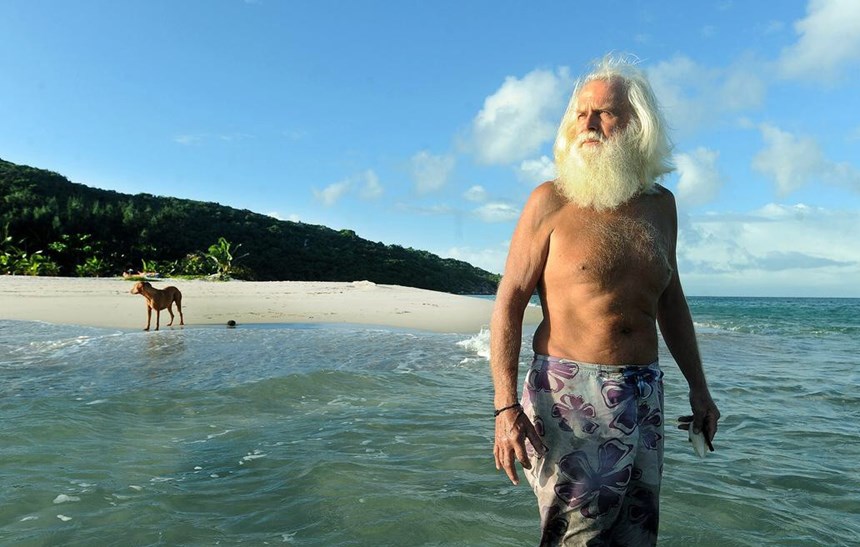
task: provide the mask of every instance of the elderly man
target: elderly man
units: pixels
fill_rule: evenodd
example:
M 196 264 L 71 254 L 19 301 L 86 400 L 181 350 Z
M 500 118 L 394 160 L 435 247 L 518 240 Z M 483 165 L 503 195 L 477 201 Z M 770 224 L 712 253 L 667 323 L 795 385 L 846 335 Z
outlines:
M 691 317 L 676 267 L 677 214 L 673 194 L 655 181 L 670 171 L 671 146 L 656 99 L 644 74 L 626 60 L 607 58 L 577 84 L 557 134 L 554 150 L 558 178 L 537 187 L 528 199 L 514 232 L 491 323 L 491 368 L 495 390 L 495 461 L 515 485 L 519 483 L 515 462 L 519 461 L 537 496 L 541 517 L 542 545 L 647 545 L 656 544 L 663 456 L 663 386 L 658 362 L 658 323 L 663 338 L 688 383 L 692 415 L 684 426 L 704 435 L 710 449 L 720 414 L 707 388 Z M 521 402 L 516 394 L 524 309 L 537 289 L 544 316 L 533 337 L 534 359 L 527 373 Z

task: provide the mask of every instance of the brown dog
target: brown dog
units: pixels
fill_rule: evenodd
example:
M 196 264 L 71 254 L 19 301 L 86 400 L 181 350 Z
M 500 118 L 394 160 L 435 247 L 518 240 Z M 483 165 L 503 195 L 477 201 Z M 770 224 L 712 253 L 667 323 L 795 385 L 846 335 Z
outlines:
M 170 315 L 170 322 L 167 326 L 173 325 L 174 315 L 172 309 L 172 305 L 175 301 L 180 317 L 180 325 L 184 325 L 184 319 L 181 306 L 182 295 L 178 288 L 171 286 L 160 289 L 153 288 L 149 282 L 140 281 L 136 283 L 131 290 L 131 294 L 142 294 L 146 300 L 147 308 L 147 325 L 144 330 L 148 331 L 150 328 L 152 310 L 156 309 L 156 331 L 159 330 L 160 311 L 166 308 Z

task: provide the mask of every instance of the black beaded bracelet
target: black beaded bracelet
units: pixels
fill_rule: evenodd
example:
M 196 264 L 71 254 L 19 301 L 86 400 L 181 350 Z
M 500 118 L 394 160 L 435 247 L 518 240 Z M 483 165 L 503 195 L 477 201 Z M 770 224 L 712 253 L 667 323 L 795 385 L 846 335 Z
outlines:
M 508 410 L 518 408 L 516 409 L 522 410 L 520 403 L 515 403 L 513 404 L 494 411 L 494 417 L 497 417 L 502 413 Z

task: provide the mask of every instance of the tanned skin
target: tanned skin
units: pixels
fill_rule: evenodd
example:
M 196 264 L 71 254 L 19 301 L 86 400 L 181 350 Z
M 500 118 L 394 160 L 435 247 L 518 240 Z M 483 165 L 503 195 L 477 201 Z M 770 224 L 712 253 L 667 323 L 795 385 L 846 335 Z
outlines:
M 710 445 L 716 431 L 719 413 L 708 390 L 695 337 L 691 316 L 677 271 L 676 257 L 677 219 L 675 200 L 670 191 L 658 185 L 614 209 L 600 211 L 574 204 L 561 194 L 552 180 L 537 187 L 528 199 L 513 235 L 504 274 L 498 290 L 491 325 L 491 368 L 495 389 L 494 408 L 501 409 L 518 402 L 518 365 L 522 335 L 522 318 L 532 294 L 538 290 L 544 317 L 534 334 L 533 351 L 587 363 L 614 365 L 646 365 L 658 360 L 658 325 L 667 345 L 689 385 L 694 431 L 702 431 Z M 604 81 L 591 81 L 580 91 L 577 131 L 597 131 L 608 137 L 625 127 L 631 115 L 626 97 Z M 496 419 L 494 453 L 497 469 L 503 469 L 513 484 L 519 484 L 515 460 L 528 469 L 532 466 L 524 446 L 527 438 L 540 457 L 547 451 L 530 420 L 524 414 L 511 411 L 501 413 Z M 585 141 L 581 146 L 602 146 L 598 141 Z

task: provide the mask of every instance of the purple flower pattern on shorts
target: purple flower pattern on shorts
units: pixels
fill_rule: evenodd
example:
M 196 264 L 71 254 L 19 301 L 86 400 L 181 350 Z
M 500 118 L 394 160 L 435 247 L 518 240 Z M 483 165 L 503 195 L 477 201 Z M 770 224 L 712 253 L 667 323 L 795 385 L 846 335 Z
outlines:
M 523 398 L 527 412 L 550 452 L 526 474 L 537 495 L 541 512 L 542 544 L 557 544 L 566 534 L 575 533 L 577 538 L 609 544 L 654 545 L 659 517 L 659 480 L 662 469 L 663 392 L 659 367 L 634 365 L 611 370 L 593 369 L 590 365 L 537 355 L 527 375 Z M 529 456 L 533 456 L 530 444 L 526 443 Z
M 621 406 L 620 410 L 610 424 L 609 427 L 619 430 L 628 435 L 632 433 L 637 427 L 637 417 L 638 411 L 635 398 L 635 387 L 625 382 L 609 381 L 605 383 L 602 390 L 603 399 L 607 407 L 611 409 L 615 409 Z
M 567 431 L 573 431 L 578 425 L 582 432 L 592 434 L 599 428 L 599 424 L 594 421 L 596 414 L 594 406 L 585 402 L 582 396 L 569 394 L 565 394 L 559 398 L 559 402 L 553 405 L 551 411 L 552 417 L 557 419 L 561 429 Z
M 527 382 L 528 388 L 535 391 L 556 392 L 563 388 L 567 382 L 575 377 L 579 371 L 579 364 L 557 360 L 542 360 L 539 369 L 532 368 L 529 372 Z
M 628 509 L 628 517 L 630 522 L 641 526 L 647 530 L 656 537 L 659 525 L 659 501 L 652 490 L 643 488 L 634 488 L 630 493 L 631 502 Z
M 638 425 L 643 426 L 649 425 L 655 427 L 643 428 L 641 441 L 643 446 L 649 450 L 656 450 L 662 437 L 656 430 L 661 425 L 663 420 L 661 412 L 657 409 L 653 409 L 643 402 L 639 407 Z
M 632 367 L 625 371 L 625 377 L 623 381 L 607 380 L 604 384 L 602 390 L 603 399 L 608 408 L 613 409 L 621 407 L 616 416 L 610 424 L 611 428 L 617 429 L 628 435 L 634 432 L 639 424 L 648 417 L 652 417 L 652 413 L 647 403 L 637 404 L 638 399 L 649 399 L 654 392 L 653 382 L 661 377 L 661 373 L 646 369 Z
M 584 451 L 576 451 L 564 456 L 559 460 L 558 467 L 560 473 L 564 478 L 555 487 L 556 495 L 572 509 L 578 509 L 585 518 L 595 518 L 608 512 L 619 505 L 626 487 L 632 476 L 632 464 L 622 462 L 632 451 L 633 447 L 625 444 L 617 439 L 609 439 L 598 448 L 598 467 L 594 470 Z

